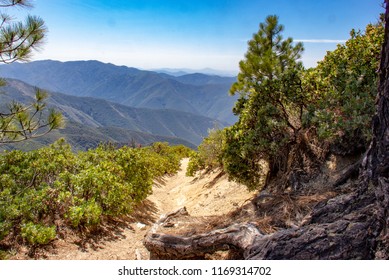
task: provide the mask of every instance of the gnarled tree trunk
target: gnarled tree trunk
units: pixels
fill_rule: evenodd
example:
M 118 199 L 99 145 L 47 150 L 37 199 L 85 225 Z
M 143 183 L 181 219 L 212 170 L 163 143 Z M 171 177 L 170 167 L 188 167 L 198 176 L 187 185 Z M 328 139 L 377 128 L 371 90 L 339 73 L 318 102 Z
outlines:
M 184 207 L 163 216 L 159 221 L 155 223 L 153 227 L 146 236 L 144 242 L 145 245 L 151 253 L 151 258 L 166 259 L 202 259 L 206 254 L 224 250 L 235 249 L 241 254 L 253 244 L 254 238 L 263 234 L 253 225 L 248 223 L 242 224 L 234 224 L 226 228 L 215 230 L 202 234 L 198 234 L 186 236 L 177 236 L 162 233 L 164 229 L 169 227 L 174 226 L 174 219 L 178 219 L 182 216 L 188 216 L 188 213 Z
M 389 0 L 386 0 L 385 27 L 385 36 L 381 59 L 376 114 L 373 119 L 373 139 L 361 165 L 359 175 L 359 182 L 352 193 L 340 196 L 321 203 L 314 208 L 310 218 L 298 228 L 282 230 L 272 234 L 264 235 L 252 224 L 232 224 L 228 227 L 206 233 L 188 236 L 175 236 L 164 233 L 161 229 L 166 219 L 159 222 L 146 236 L 144 243 L 153 256 L 172 259 L 195 258 L 200 258 L 206 253 L 232 247 L 236 250 L 240 251 L 245 259 L 389 259 L 389 253 L 389 151 L 389 40 L 388 36 L 389 28 Z

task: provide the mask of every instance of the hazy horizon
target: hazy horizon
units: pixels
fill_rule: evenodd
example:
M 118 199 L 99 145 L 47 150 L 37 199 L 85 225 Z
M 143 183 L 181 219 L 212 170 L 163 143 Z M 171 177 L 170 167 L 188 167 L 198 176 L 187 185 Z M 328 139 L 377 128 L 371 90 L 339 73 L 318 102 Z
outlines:
M 174 69 L 202 69 L 209 68 L 230 73 L 238 73 L 240 60 L 244 58 L 247 47 L 247 42 L 258 29 L 258 25 L 270 14 L 279 15 L 279 22 L 285 26 L 284 37 L 292 37 L 295 41 L 303 42 L 305 49 L 302 58 L 305 67 L 314 67 L 317 61 L 322 59 L 327 51 L 335 49 L 338 43 L 342 43 L 348 39 L 351 28 L 363 30 L 368 23 L 376 23 L 383 10 L 380 0 L 367 1 L 363 0 L 311 1 L 305 0 L 293 1 L 281 0 L 277 1 L 203 0 L 196 1 L 168 0 L 129 1 L 85 0 L 81 2 L 76 0 L 33 0 L 34 9 L 5 9 L 9 14 L 14 15 L 16 19 L 22 20 L 26 14 L 38 15 L 45 21 L 49 31 L 43 49 L 33 56 L 33 60 L 49 59 L 63 61 L 94 60 L 148 70 L 167 68 Z

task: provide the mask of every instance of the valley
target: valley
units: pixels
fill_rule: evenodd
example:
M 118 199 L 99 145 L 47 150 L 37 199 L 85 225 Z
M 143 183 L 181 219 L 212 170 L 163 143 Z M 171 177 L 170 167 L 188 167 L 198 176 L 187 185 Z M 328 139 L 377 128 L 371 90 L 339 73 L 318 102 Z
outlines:
M 231 111 L 237 98 L 229 95 L 229 90 L 236 77 L 223 77 L 201 74 L 189 74 L 177 77 L 162 73 L 141 70 L 124 66 L 118 66 L 97 61 L 77 61 L 63 62 L 47 60 L 27 63 L 15 63 L 8 65 L 0 65 L 0 77 L 17 79 L 38 87 L 54 92 L 59 92 L 76 96 L 98 98 L 128 106 L 139 108 L 160 109 L 166 109 L 186 112 L 211 118 L 230 124 L 234 123 L 236 118 Z
M 168 142 L 172 144 L 182 144 L 192 148 L 196 147 L 208 133 L 209 129 L 216 127 L 225 127 L 227 123 L 201 115 L 170 109 L 155 109 L 130 107 L 98 98 L 73 96 L 55 92 L 50 92 L 47 101 L 47 107 L 58 109 L 66 119 L 66 123 L 63 129 L 56 130 L 40 139 L 33 139 L 21 144 L 9 144 L 7 148 L 18 147 L 23 149 L 38 148 L 54 141 L 62 136 L 77 149 L 83 150 L 95 147 L 102 142 L 109 142 L 127 145 L 133 143 L 147 145 L 153 142 Z M 15 100 L 21 103 L 27 104 L 32 102 L 35 94 L 35 87 L 18 80 L 7 79 L 7 85 L 1 89 L 5 93 L 0 96 L 1 104 L 7 104 Z
M 181 144 L 195 149 L 212 128 L 222 128 L 233 123 L 236 119 L 231 110 L 237 98 L 228 95 L 229 88 L 236 78 L 201 74 L 189 74 L 178 76 L 103 63 L 96 61 L 83 61 L 63 62 L 46 60 L 27 63 L 15 63 L 8 65 L 0 65 L 0 77 L 6 78 L 7 83 L 0 98 L 2 105 L 14 101 L 29 105 L 33 100 L 36 87 L 49 91 L 47 107 L 57 109 L 64 117 L 67 123 L 64 127 L 38 139 L 32 139 L 24 143 L 8 144 L 4 148 L 28 150 L 39 148 L 63 137 L 77 150 L 84 150 L 95 147 L 100 143 L 110 142 L 119 145 L 148 145 L 154 142 L 167 142 L 174 145 Z

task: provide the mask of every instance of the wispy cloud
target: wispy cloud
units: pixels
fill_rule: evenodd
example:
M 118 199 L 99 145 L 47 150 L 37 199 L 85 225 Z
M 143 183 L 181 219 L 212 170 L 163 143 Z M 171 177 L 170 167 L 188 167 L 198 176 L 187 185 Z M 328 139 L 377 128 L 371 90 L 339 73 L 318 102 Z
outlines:
M 306 43 L 344 43 L 347 41 L 345 40 L 341 40 L 325 39 L 294 39 L 294 41 Z

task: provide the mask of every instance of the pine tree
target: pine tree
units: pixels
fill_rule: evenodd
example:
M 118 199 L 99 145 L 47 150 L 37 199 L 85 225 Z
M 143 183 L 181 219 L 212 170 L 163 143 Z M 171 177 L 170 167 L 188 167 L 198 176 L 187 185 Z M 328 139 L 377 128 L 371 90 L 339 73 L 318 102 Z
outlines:
M 292 38 L 283 39 L 282 34 L 284 27 L 278 23 L 278 16 L 268 16 L 265 23 L 261 23 L 258 31 L 248 43 L 248 50 L 244 59 L 240 63 L 240 71 L 237 82 L 230 89 L 231 94 L 239 94 L 240 96 L 233 110 L 235 114 L 239 116 L 238 122 L 226 130 L 226 143 L 223 157 L 226 170 L 231 178 L 246 185 L 250 188 L 256 188 L 260 182 L 263 165 L 260 160 L 268 161 L 271 172 L 276 172 L 280 169 L 285 169 L 292 142 L 296 141 L 297 135 L 301 128 L 301 121 L 306 98 L 303 93 L 300 76 L 303 69 L 302 63 L 298 61 L 303 50 L 302 43 L 293 44 Z
M 9 143 L 22 141 L 31 138 L 39 137 L 60 126 L 61 124 L 61 115 L 53 110 L 45 113 L 46 104 L 44 102 L 48 94 L 37 88 L 34 103 L 27 105 L 14 102 L 6 105 L 7 110 L 0 112 L 0 143 Z M 14 22 L 11 16 L 0 11 L 0 63 L 12 63 L 16 61 L 28 61 L 31 57 L 33 50 L 37 50 L 41 45 L 47 30 L 43 20 L 35 16 L 28 16 L 25 22 Z M 1 11 L 12 7 L 27 7 L 31 6 L 30 2 L 25 0 L 1 0 L 0 5 Z M 0 80 L 0 86 L 4 86 L 7 82 L 4 80 Z

